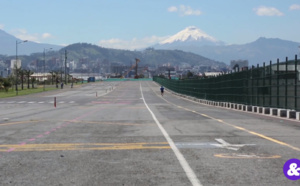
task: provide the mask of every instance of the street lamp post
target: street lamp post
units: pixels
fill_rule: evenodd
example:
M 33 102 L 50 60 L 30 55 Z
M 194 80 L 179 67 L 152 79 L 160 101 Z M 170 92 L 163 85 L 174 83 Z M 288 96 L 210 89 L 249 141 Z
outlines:
M 45 56 L 46 50 L 50 50 L 53 48 L 50 48 L 46 49 L 48 48 L 44 48 L 44 54 L 43 52 L 44 62 L 43 66 L 44 76 L 45 76 Z M 44 79 L 43 83 L 44 84 L 43 87 L 43 91 L 45 91 L 45 77 L 42 78 Z
M 18 44 L 24 43 L 28 41 L 29 40 L 25 40 L 21 41 L 16 40 L 16 55 L 15 70 L 16 76 L 15 85 L 16 95 L 18 95 L 18 84 L 17 86 L 18 80 L 18 73 L 17 71 L 18 67 L 17 69 L 18 57 Z

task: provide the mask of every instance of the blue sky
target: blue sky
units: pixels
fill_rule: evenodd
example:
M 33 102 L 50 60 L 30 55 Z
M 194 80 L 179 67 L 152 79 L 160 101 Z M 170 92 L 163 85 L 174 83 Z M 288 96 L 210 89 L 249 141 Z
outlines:
M 127 49 L 131 50 L 150 46 L 161 41 L 169 36 L 173 35 L 189 26 L 195 26 L 214 38 L 225 42 L 229 44 L 243 44 L 252 42 L 260 37 L 277 38 L 298 42 L 300 42 L 300 0 L 185 0 L 74 0 L 0 0 L 0 29 L 19 38 L 37 42 L 61 45 L 66 45 L 81 42 L 90 43 L 105 47 Z

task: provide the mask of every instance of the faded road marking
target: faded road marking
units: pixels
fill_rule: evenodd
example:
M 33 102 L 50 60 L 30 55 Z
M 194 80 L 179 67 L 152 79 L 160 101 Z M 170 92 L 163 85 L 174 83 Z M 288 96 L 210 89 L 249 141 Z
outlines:
M 0 124 L 0 126 L 12 125 L 19 124 L 32 123 L 40 122 L 43 120 L 37 120 L 33 121 L 25 121 L 13 122 Z
M 278 155 L 274 155 L 258 154 L 243 154 L 233 153 L 231 154 L 216 154 L 213 156 L 221 158 L 241 159 L 273 159 L 280 158 L 282 157 Z
M 10 144 L 4 145 L 0 145 L 0 151 L 4 152 L 8 152 L 15 151 L 13 152 L 22 151 L 60 151 L 65 150 L 63 151 L 70 150 L 68 151 L 77 150 L 132 150 L 153 149 L 170 149 L 170 147 L 167 142 L 155 142 L 153 143 L 73 143 L 51 144 L 24 144 L 14 145 Z
M 227 125 L 240 130 L 248 133 L 262 138 L 275 143 L 288 147 L 292 149 L 300 152 L 300 148 L 296 147 L 284 142 L 278 140 L 267 136 L 241 127 L 235 125 L 224 121 L 220 119 L 212 117 L 203 113 L 198 112 L 194 112 L 192 113 L 198 114 L 211 119 L 219 122 L 220 123 Z M 168 103 L 174 106 L 178 106 L 176 107 L 180 106 L 173 103 L 172 103 L 164 98 L 160 96 L 158 97 L 160 97 Z M 184 107 L 181 108 L 187 110 L 192 111 Z M 193 102 L 193 101 L 186 99 L 187 100 Z M 158 96 L 156 93 L 155 94 Z M 153 89 L 152 90 L 153 92 Z
M 153 119 L 154 120 L 161 131 L 163 135 L 168 142 L 177 158 L 179 162 L 186 174 L 186 175 L 193 186 L 202 186 L 201 182 L 200 181 L 197 177 L 196 175 L 181 152 L 180 151 L 176 146 L 174 142 L 162 125 L 160 123 L 152 111 L 147 104 L 144 97 L 142 87 L 140 82 L 140 89 L 142 98 L 145 105 L 149 111 Z

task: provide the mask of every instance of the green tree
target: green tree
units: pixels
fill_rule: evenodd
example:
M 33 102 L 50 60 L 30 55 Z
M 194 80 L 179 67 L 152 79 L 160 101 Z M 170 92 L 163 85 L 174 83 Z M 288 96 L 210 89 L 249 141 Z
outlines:
M 4 78 L 0 77 L 0 90 L 3 89 L 4 89 L 3 82 L 4 84 Z
M 187 76 L 187 78 L 190 78 L 194 76 L 194 74 L 192 72 L 188 71 Z
M 31 78 L 32 88 L 34 88 L 34 83 L 36 82 L 36 78 L 34 77 Z
M 21 80 L 21 86 L 22 90 L 24 90 L 24 86 L 22 85 L 24 85 L 24 81 L 25 69 L 20 68 L 19 71 L 19 76 Z
M 49 73 L 51 74 L 51 78 L 52 86 L 54 84 L 54 80 L 56 75 L 55 71 L 49 71 Z
M 30 70 L 24 70 L 24 73 L 26 77 L 27 81 L 27 87 L 29 90 L 30 86 L 30 77 L 34 72 Z
M 12 83 L 8 80 L 10 79 L 4 79 L 3 84 L 5 91 L 8 92 L 8 90 L 12 85 Z

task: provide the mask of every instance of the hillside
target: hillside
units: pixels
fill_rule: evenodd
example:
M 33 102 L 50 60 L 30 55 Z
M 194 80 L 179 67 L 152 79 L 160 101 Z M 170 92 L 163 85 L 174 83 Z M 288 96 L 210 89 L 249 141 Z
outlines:
M 218 66 L 223 68 L 227 65 L 224 63 L 215 61 L 193 53 L 176 50 L 156 50 L 149 48 L 143 51 L 133 51 L 113 49 L 104 48 L 89 44 L 83 43 L 79 43 L 70 45 L 60 50 L 62 54 L 64 50 L 68 50 L 68 59 L 77 61 L 82 58 L 86 58 L 88 57 L 91 62 L 107 60 L 111 62 L 117 62 L 129 65 L 134 62 L 135 58 L 139 58 L 143 63 L 143 64 L 147 64 L 156 66 L 168 63 L 172 65 L 179 65 L 185 63 L 193 65 L 199 65 Z
M 105 48 L 90 44 L 84 43 L 78 43 L 67 46 L 58 51 L 50 51 L 46 53 L 46 63 L 46 70 L 56 70 L 61 68 L 64 58 L 64 54 L 67 50 L 67 62 L 73 61 L 77 64 L 77 69 L 81 69 L 82 61 L 84 61 L 85 66 L 92 71 L 98 70 L 101 65 L 112 65 L 116 64 L 121 65 L 130 66 L 135 62 L 135 58 L 140 59 L 142 66 L 149 66 L 156 67 L 168 64 L 172 66 L 191 64 L 190 65 L 210 66 L 216 69 L 223 69 L 228 66 L 224 63 L 215 61 L 193 53 L 176 50 L 154 50 L 153 48 L 149 48 L 143 51 L 132 51 L 115 49 L 111 49 Z M 36 68 L 43 69 L 43 52 L 40 53 L 34 53 L 29 56 L 19 55 L 19 57 L 22 61 L 22 67 L 31 69 L 35 71 Z M 0 56 L 0 60 L 6 61 L 7 60 L 15 59 L 15 55 L 11 56 Z

